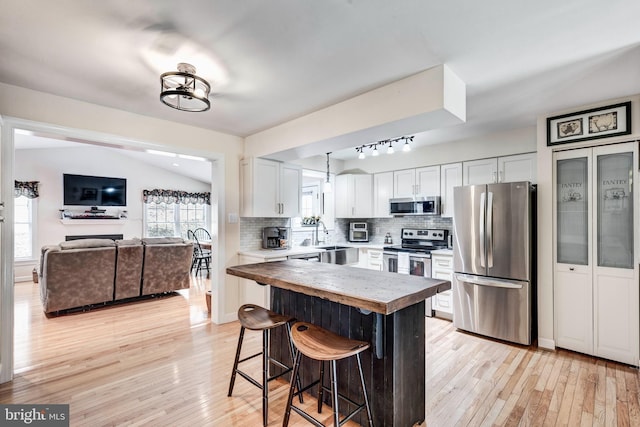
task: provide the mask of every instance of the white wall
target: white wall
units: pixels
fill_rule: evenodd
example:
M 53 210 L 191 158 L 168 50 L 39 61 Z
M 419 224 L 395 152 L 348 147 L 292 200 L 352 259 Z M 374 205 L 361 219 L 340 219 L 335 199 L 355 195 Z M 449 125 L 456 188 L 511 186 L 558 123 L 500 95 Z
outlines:
M 210 183 L 204 183 L 148 164 L 142 163 L 116 150 L 82 144 L 76 147 L 63 148 L 15 150 L 15 179 L 26 181 L 39 181 L 40 196 L 38 200 L 38 234 L 37 247 L 58 243 L 64 240 L 66 235 L 101 234 L 123 234 L 125 238 L 142 237 L 142 190 L 159 188 L 195 192 L 206 192 L 211 190 Z M 63 206 L 62 177 L 64 173 L 127 178 L 127 208 L 116 208 L 128 210 L 128 218 L 125 223 L 99 224 L 84 223 L 78 220 L 74 225 L 61 224 L 59 211 Z M 81 211 L 88 207 L 71 207 Z

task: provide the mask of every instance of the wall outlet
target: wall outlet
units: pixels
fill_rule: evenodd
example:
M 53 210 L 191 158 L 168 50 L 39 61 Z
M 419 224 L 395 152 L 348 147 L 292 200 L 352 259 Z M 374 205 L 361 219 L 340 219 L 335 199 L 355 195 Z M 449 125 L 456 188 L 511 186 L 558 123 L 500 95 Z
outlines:
M 378 234 L 380 233 L 380 228 L 378 227 L 375 228 L 375 233 Z

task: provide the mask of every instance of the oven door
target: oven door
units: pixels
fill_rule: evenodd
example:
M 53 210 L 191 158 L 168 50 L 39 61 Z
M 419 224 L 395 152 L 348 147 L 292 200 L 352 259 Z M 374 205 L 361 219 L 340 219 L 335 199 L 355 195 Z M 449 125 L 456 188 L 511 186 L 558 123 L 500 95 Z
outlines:
M 409 257 L 409 274 L 414 275 L 431 278 L 431 254 L 427 255 L 419 254 L 421 255 L 411 254 Z M 425 315 L 428 317 L 432 317 L 434 313 L 432 307 L 432 302 L 430 297 L 425 300 Z

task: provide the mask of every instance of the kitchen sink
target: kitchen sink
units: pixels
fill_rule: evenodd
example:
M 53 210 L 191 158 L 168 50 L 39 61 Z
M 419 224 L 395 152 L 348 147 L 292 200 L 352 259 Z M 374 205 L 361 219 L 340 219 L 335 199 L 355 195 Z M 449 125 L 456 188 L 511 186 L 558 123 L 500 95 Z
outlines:
M 332 245 L 334 246 L 318 246 L 318 249 L 324 249 L 324 251 L 320 252 L 320 261 L 325 263 L 342 264 L 340 265 L 349 264 L 354 264 L 358 262 L 359 258 L 359 252 L 358 248 Z
M 328 245 L 326 246 L 316 246 L 316 248 L 326 250 L 334 250 L 349 249 L 353 249 L 351 248 L 346 246 Z

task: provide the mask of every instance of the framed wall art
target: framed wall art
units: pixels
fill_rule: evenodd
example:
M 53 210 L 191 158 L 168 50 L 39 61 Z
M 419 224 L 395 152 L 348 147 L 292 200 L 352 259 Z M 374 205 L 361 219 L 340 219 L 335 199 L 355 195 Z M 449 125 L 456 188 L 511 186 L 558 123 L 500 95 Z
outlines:
M 562 144 L 573 142 L 630 134 L 631 132 L 631 101 L 623 103 L 547 118 L 547 146 Z

